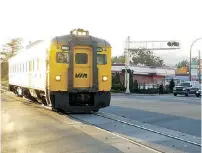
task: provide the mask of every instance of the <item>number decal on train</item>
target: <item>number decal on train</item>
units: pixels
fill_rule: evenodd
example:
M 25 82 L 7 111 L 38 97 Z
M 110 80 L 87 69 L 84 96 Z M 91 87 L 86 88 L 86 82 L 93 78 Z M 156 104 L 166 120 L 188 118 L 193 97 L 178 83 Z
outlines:
M 87 73 L 76 73 L 75 76 L 75 78 L 87 78 Z

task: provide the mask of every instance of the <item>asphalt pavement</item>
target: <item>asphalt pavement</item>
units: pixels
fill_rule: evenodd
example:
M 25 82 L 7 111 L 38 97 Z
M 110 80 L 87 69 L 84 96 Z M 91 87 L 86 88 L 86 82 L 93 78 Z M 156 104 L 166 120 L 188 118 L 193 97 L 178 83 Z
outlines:
M 116 95 L 118 96 L 112 96 L 111 106 L 103 109 L 101 111 L 108 113 L 114 114 L 119 116 L 123 116 L 130 119 L 135 120 L 142 122 L 178 131 L 196 136 L 201 137 L 201 99 L 197 97 L 186 97 L 182 96 L 174 97 L 173 95 L 153 96 L 144 96 L 134 95 L 122 96 Z

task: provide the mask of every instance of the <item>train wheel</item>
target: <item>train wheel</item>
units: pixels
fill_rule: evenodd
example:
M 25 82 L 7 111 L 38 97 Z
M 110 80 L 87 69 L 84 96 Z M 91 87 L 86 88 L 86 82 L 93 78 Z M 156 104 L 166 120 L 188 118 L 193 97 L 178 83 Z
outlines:
M 45 105 L 49 106 L 51 103 L 50 96 L 50 92 L 47 88 L 46 90 L 45 95 L 45 103 L 46 101 Z
M 15 91 L 15 92 L 18 97 L 23 97 L 23 89 L 21 87 L 17 87 Z

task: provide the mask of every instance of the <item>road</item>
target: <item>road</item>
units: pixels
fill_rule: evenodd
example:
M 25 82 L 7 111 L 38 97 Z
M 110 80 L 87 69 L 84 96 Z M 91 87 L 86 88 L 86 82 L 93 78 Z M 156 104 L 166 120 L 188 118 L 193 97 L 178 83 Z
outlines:
M 78 121 L 67 115 L 54 112 L 43 107 L 41 105 L 30 102 L 26 99 L 20 98 L 9 92 L 2 92 L 1 99 L 1 118 L 2 122 L 1 126 L 2 138 L 2 153 L 68 153 L 119 153 L 123 152 L 130 153 L 143 153 L 154 152 L 152 149 L 145 147 L 133 142 L 127 140 L 119 136 L 112 133 Z
M 201 153 L 201 99 L 194 96 L 188 97 L 181 96 L 175 97 L 171 95 L 155 96 L 130 95 L 118 94 L 113 94 L 111 101 L 111 106 L 100 110 L 99 113 L 91 115 L 72 115 L 76 118 L 82 121 L 87 122 L 91 124 L 101 128 L 123 136 L 135 141 L 141 142 L 148 146 L 152 147 L 163 152 L 175 153 L 179 152 L 196 153 Z
M 164 96 L 113 96 L 112 98 L 111 107 L 106 108 L 102 110 L 102 111 L 114 114 L 121 116 L 124 116 L 131 119 L 154 125 L 171 129 L 196 136 L 201 137 L 201 99 L 196 97 L 186 97 L 182 96 L 178 97 L 175 97 L 171 95 L 166 95 Z
M 112 96 L 111 106 L 107 108 L 100 110 L 103 112 L 112 114 L 126 118 L 133 121 L 138 121 L 141 123 L 145 123 L 154 126 L 158 127 L 160 129 L 165 129 L 164 131 L 168 129 L 179 132 L 186 135 L 194 136 L 201 139 L 201 99 L 197 97 L 193 96 L 189 97 L 179 96 L 175 97 L 172 95 L 155 96 L 129 95 L 125 96 L 125 95 L 116 94 Z M 188 148 L 183 151 L 192 152 L 192 148 Z M 194 150 L 200 152 L 200 148 Z M 183 148 L 178 147 L 177 149 L 183 150 Z M 130 131 L 128 134 L 131 135 Z

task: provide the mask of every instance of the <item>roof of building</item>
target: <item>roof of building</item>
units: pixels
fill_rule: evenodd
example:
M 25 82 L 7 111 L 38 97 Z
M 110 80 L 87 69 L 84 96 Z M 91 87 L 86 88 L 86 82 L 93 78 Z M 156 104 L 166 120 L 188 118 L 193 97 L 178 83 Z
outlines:
M 133 74 L 149 75 L 152 74 L 164 76 L 175 76 L 175 69 L 166 67 L 161 67 L 145 66 L 137 66 L 133 65 L 131 66 L 130 64 L 130 69 L 133 70 Z M 112 64 L 112 72 L 121 72 L 123 68 L 124 70 L 125 68 L 125 64 Z

